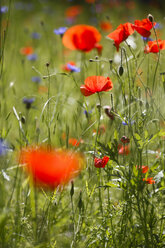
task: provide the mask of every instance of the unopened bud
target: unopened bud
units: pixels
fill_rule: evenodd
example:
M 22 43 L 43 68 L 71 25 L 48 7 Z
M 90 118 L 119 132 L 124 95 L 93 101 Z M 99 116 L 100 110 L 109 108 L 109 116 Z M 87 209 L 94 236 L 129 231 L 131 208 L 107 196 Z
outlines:
M 154 20 L 154 18 L 150 13 L 147 18 L 149 19 L 149 22 L 150 20 L 153 24 Z
M 26 121 L 25 116 L 23 116 L 21 117 L 21 121 L 24 125 Z
M 74 183 L 75 182 L 71 181 L 71 188 L 70 192 L 71 200 L 74 194 Z
M 89 62 L 93 62 L 93 59 L 89 59 Z
M 49 67 L 50 63 L 48 62 L 47 61 L 46 66 Z
M 119 75 L 122 76 L 124 72 L 124 70 L 123 66 L 119 66 L 118 71 Z
M 97 56 L 95 56 L 95 58 L 97 61 L 99 57 Z

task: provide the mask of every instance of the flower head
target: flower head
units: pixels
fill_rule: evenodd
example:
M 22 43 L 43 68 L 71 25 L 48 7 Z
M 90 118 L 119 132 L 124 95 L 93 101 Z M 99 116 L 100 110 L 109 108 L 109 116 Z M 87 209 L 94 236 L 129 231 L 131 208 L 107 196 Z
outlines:
M 41 34 L 36 32 L 33 32 L 31 35 L 32 39 L 40 39 L 41 38 Z
M 104 168 L 108 162 L 109 161 L 109 157 L 105 156 L 101 159 L 100 158 L 96 158 L 95 156 L 94 162 L 94 166 L 97 168 Z
M 145 179 L 147 178 L 142 178 L 144 179 L 142 180 L 148 184 L 155 184 L 155 180 L 153 180 L 153 177 L 149 178 Z
M 122 146 L 124 145 L 120 144 L 118 146 L 118 154 L 121 155 L 128 155 L 130 153 L 129 146 L 128 145 Z
M 151 31 L 152 27 L 156 25 L 155 21 L 153 24 L 148 18 L 145 19 L 141 20 L 143 21 L 139 20 L 135 20 L 134 24 L 134 28 L 138 33 L 144 37 L 149 37 L 151 34 L 150 29 Z
M 136 168 L 141 169 L 142 173 L 144 174 L 148 172 L 149 168 L 148 166 L 141 165 L 143 166 L 139 167 L 141 166 L 136 166 Z
M 146 47 L 144 48 L 144 52 L 147 53 L 158 53 L 160 49 L 161 50 L 164 50 L 165 48 L 165 40 L 160 40 L 160 39 L 157 41 L 150 41 L 148 42 Z
M 78 5 L 73 5 L 75 6 L 68 7 L 65 12 L 65 16 L 68 18 L 74 18 L 78 16 L 82 11 L 82 6 Z
M 1 138 L 0 139 L 0 156 L 5 155 L 7 152 L 9 148 L 5 141 Z
M 112 26 L 110 22 L 108 21 L 101 21 L 100 23 L 100 27 L 103 31 L 107 32 L 111 30 L 112 28 Z
M 31 104 L 35 101 L 35 98 L 28 98 L 24 97 L 23 100 L 24 105 L 25 104 L 27 109 L 30 109 L 31 108 Z
M 24 47 L 20 49 L 20 53 L 23 55 L 29 55 L 33 54 L 34 51 L 32 47 L 28 46 L 29 47 Z
M 128 37 L 129 36 L 133 34 L 134 32 L 134 28 L 133 24 L 129 23 L 124 23 L 126 24 L 121 24 L 118 26 L 116 30 L 115 30 L 107 36 L 109 38 L 113 40 L 114 42 L 115 48 L 116 46 L 117 51 L 119 51 L 119 46 L 121 42 L 125 41 Z
M 64 185 L 67 183 L 76 176 L 77 176 L 80 171 L 82 167 L 82 157 L 80 154 L 69 151 L 63 150 L 51 150 L 49 151 L 45 148 L 38 148 L 30 147 L 21 151 L 20 158 L 21 163 L 25 164 L 27 173 L 31 176 L 34 182 L 38 185 L 43 187 L 44 186 L 48 188 L 52 188 L 52 189 L 58 186 L 59 185 Z
M 36 61 L 37 59 L 37 54 L 32 53 L 34 54 L 29 54 L 27 57 L 28 60 L 31 61 Z
M 67 28 L 68 27 L 59 27 L 58 29 L 54 29 L 54 33 L 57 35 L 59 35 L 64 36 L 62 35 L 66 32 Z
M 31 78 L 32 82 L 39 83 L 41 82 L 41 78 L 38 76 L 34 76 Z
M 8 7 L 6 6 L 1 6 L 0 11 L 0 13 L 7 13 L 8 11 Z
M 103 76 L 90 76 L 85 79 L 85 84 L 80 87 L 81 93 L 85 96 L 89 96 L 95 93 L 103 91 L 108 91 L 112 89 L 113 87 L 113 86 L 112 82 L 108 76 L 107 78 Z
M 63 37 L 62 40 L 64 46 L 72 50 L 79 50 L 84 52 L 88 52 L 95 48 L 95 45 L 99 42 L 101 38 L 101 34 L 99 32 L 95 27 L 87 25 L 76 25 L 69 28 L 68 28 Z
M 130 139 L 127 137 L 126 136 L 122 136 L 121 141 L 124 145 L 125 144 L 130 143 Z
M 75 65 L 68 63 L 67 66 L 68 70 L 72 72 L 80 72 L 80 68 L 75 66 Z

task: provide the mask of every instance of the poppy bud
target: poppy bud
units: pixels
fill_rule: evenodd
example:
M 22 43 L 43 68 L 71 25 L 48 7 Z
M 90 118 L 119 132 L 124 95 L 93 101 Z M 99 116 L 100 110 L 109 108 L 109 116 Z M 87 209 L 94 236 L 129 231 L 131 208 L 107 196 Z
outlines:
M 49 67 L 50 63 L 48 62 L 47 61 L 46 66 Z
M 115 118 L 115 115 L 111 112 L 112 108 L 111 110 L 110 106 L 104 106 L 104 110 L 106 115 L 112 120 L 116 119 Z
M 24 125 L 26 121 L 25 116 L 23 116 L 21 117 L 21 121 Z
M 71 188 L 70 193 L 71 199 L 73 197 L 74 193 L 74 183 L 75 182 L 71 181 Z
M 82 191 L 80 191 L 79 199 L 78 206 L 80 212 L 81 210 L 82 208 L 83 210 L 83 206 L 82 195 Z
M 150 20 L 153 24 L 154 20 L 154 18 L 150 13 L 147 18 L 149 19 L 149 22 Z
M 122 76 L 124 72 L 124 69 L 122 65 L 120 66 L 119 67 L 118 72 L 120 76 Z
M 93 62 L 93 59 L 89 59 L 89 62 Z
M 97 56 L 95 56 L 95 58 L 97 61 L 99 57 Z
M 123 144 L 129 143 L 130 141 L 130 139 L 128 137 L 124 136 L 122 136 L 121 141 Z

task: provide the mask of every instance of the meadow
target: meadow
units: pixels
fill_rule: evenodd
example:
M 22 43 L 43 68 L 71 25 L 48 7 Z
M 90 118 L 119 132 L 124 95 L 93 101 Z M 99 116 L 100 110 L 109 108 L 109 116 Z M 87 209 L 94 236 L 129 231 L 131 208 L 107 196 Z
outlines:
M 0 5 L 0 195 L 0 248 L 68 248 L 165 248 L 165 181 L 164 177 L 165 167 L 165 110 L 164 105 L 165 83 L 165 31 L 165 21 L 162 10 L 156 5 L 147 5 L 134 1 L 88 0 L 76 1 L 49 1 L 43 0 L 29 1 L 1 0 Z

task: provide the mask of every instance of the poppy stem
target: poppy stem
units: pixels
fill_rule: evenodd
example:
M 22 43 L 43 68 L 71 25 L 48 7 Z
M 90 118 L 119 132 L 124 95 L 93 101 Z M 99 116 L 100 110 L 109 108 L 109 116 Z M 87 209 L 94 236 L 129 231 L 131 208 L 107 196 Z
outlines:
M 155 36 L 158 48 L 159 52 L 158 53 L 158 57 L 156 65 L 153 79 L 152 90 L 152 95 L 155 87 L 155 85 L 156 74 L 157 72 L 160 59 L 160 49 L 158 41 L 158 39 L 155 28 L 152 22 L 153 28 L 153 29 Z
M 97 93 L 99 101 L 99 105 L 97 106 L 98 108 L 98 114 L 99 112 L 98 119 L 98 124 L 96 132 L 95 144 L 94 149 L 94 157 L 95 159 L 96 151 L 97 140 L 98 138 L 99 130 L 101 115 L 101 99 L 100 94 L 98 91 Z
M 48 144 L 50 147 L 51 143 L 51 139 L 50 124 L 50 105 L 49 101 L 50 97 L 50 78 L 49 67 L 48 69 L 49 66 L 47 62 L 46 67 L 47 67 L 48 81 L 48 102 L 47 109 L 48 107 L 47 118 L 47 122 L 48 136 Z

